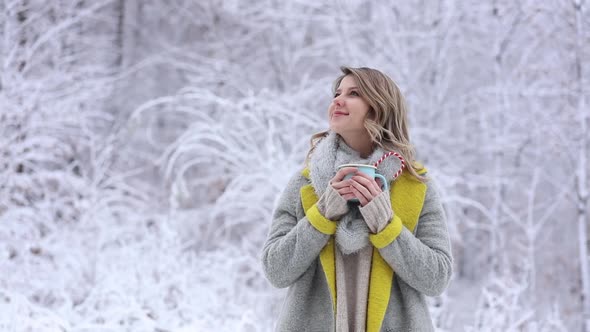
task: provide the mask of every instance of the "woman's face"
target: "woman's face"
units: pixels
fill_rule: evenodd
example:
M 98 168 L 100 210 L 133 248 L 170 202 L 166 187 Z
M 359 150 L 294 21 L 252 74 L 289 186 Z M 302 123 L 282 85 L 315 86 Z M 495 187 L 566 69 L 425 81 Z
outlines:
M 364 125 L 364 120 L 370 107 L 368 103 L 360 96 L 360 91 L 354 79 L 351 75 L 347 75 L 341 81 L 337 89 L 332 102 L 329 107 L 329 119 L 330 129 L 341 135 L 345 133 L 357 133 L 361 131 L 366 131 Z

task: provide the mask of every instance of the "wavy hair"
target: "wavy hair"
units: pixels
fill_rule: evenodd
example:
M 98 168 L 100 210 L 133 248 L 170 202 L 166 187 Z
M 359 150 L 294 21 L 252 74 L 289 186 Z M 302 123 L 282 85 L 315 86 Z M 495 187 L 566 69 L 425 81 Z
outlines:
M 365 67 L 357 68 L 341 66 L 342 74 L 334 81 L 332 89 L 334 93 L 344 77 L 351 75 L 355 80 L 360 91 L 362 98 L 369 104 L 370 108 L 364 121 L 364 125 L 373 143 L 386 151 L 396 151 L 405 159 L 407 170 L 417 179 L 422 182 L 426 182 L 428 178 L 417 173 L 424 167 L 415 161 L 415 150 L 410 141 L 408 126 L 408 112 L 405 100 L 399 88 L 392 79 L 378 70 Z M 311 154 L 319 141 L 328 135 L 329 131 L 323 131 L 313 135 L 310 140 L 311 146 L 304 163 L 308 164 Z

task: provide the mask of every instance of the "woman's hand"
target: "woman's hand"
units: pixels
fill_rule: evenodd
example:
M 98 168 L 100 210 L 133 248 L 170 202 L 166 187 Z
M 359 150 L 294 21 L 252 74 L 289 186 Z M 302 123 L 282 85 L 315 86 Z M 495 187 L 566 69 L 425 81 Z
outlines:
M 331 180 L 327 188 L 317 202 L 317 208 L 322 215 L 328 219 L 334 221 L 338 220 L 349 211 L 349 207 L 346 201 L 350 198 L 354 198 L 354 194 L 350 190 L 350 180 L 342 180 L 348 174 L 356 172 L 356 168 L 352 167 L 348 168 L 339 170 Z
M 356 172 L 354 176 L 350 180 L 350 190 L 359 201 L 363 207 L 370 202 L 377 196 L 382 192 L 381 186 L 377 183 L 375 179 L 361 172 Z
M 349 179 L 344 180 L 344 177 L 349 174 L 355 174 L 359 173 L 356 167 L 344 167 L 337 171 L 334 177 L 330 180 L 330 184 L 344 199 L 348 201 L 348 200 L 356 197 L 352 190 L 351 180 Z

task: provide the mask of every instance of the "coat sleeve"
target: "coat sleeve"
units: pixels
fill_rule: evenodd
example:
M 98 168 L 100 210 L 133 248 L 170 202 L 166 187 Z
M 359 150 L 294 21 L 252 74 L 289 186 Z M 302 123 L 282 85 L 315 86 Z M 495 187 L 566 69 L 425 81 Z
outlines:
M 424 202 L 415 231 L 415 235 L 405 227 L 399 217 L 395 214 L 392 223 L 398 223 L 400 231 L 384 244 L 382 240 L 378 245 L 374 242 L 384 260 L 390 265 L 398 277 L 415 289 L 429 296 L 439 296 L 446 288 L 451 278 L 453 261 L 445 213 L 441 202 L 436 184 L 431 179 L 427 184 L 427 189 Z M 389 229 L 395 228 L 396 224 L 390 225 Z
M 272 285 L 279 288 L 287 287 L 294 283 L 312 264 L 318 257 L 322 249 L 328 242 L 330 235 L 323 231 L 318 230 L 317 226 L 326 224 L 330 222 L 321 216 L 317 211 L 317 205 L 313 206 L 314 213 L 307 213 L 315 216 L 314 225 L 305 216 L 298 221 L 297 215 L 304 215 L 300 195 L 300 188 L 305 185 L 308 181 L 298 172 L 291 179 L 283 192 L 273 213 L 271 226 L 265 243 L 263 247 L 261 257 L 264 273 Z

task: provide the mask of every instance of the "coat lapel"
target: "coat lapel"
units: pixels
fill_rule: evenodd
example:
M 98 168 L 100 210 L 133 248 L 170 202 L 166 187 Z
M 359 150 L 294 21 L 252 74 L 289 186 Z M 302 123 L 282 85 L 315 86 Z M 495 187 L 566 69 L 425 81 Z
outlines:
M 389 303 L 393 281 L 394 273 L 391 267 L 383 258 L 377 248 L 373 248 L 373 255 L 369 288 L 369 292 L 367 316 L 367 332 L 377 332 L 381 330 L 381 326 Z M 405 228 L 413 233 L 418 221 L 424 200 L 426 189 L 426 185 L 417 180 L 408 172 L 402 172 L 399 178 L 391 184 L 390 195 L 392 209 L 400 218 Z

